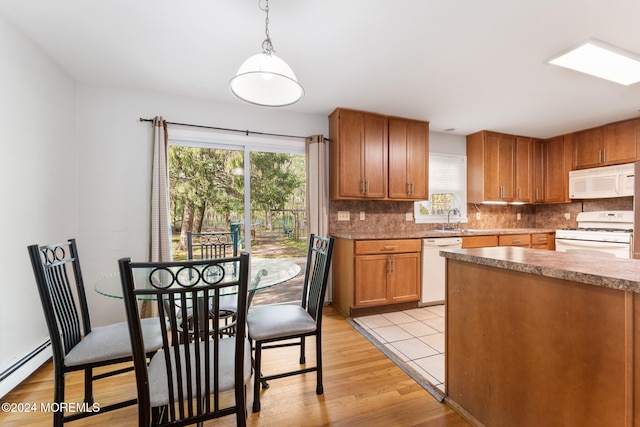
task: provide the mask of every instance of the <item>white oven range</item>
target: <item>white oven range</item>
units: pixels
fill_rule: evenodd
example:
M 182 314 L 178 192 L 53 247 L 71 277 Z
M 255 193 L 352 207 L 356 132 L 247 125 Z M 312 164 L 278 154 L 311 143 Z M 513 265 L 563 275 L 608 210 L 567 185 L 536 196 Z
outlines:
M 634 216 L 633 211 L 594 211 L 592 212 L 582 212 L 577 215 L 578 227 L 573 229 L 556 230 L 556 251 L 580 253 L 605 257 L 631 258 L 633 226 Z

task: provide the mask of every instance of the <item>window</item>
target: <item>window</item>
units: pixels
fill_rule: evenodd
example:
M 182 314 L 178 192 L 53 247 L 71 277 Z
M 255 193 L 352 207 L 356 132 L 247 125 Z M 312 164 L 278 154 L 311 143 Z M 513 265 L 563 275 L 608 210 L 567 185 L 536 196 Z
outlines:
M 441 223 L 447 221 L 447 215 L 451 212 L 450 221 L 467 223 L 466 182 L 466 156 L 430 153 L 429 158 L 429 200 L 416 202 L 414 208 L 415 223 Z M 454 214 L 453 209 L 458 209 L 459 215 Z
M 306 253 L 306 181 L 304 141 L 297 138 L 293 140 L 249 136 L 179 128 L 169 131 L 169 163 L 170 195 L 172 227 L 174 231 L 174 254 L 180 256 L 186 244 L 186 231 L 240 231 L 240 246 L 244 249 L 251 251 L 252 238 L 260 237 L 260 242 L 264 243 L 266 237 L 278 242 L 284 237 L 292 238 L 289 243 L 301 242 Z M 257 242 L 255 253 L 259 250 Z

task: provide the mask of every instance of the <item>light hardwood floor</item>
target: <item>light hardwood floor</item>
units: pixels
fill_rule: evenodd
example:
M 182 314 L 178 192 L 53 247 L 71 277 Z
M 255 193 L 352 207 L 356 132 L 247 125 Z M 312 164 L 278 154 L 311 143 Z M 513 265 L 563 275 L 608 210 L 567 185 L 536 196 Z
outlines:
M 328 306 L 325 310 L 323 327 L 324 395 L 315 395 L 315 373 L 307 374 L 272 381 L 269 389 L 262 391 L 262 410 L 255 414 L 251 412 L 252 392 L 249 386 L 247 392 L 248 426 L 446 426 L 457 427 L 470 425 L 445 405 L 440 403 L 364 338 L 332 307 Z M 51 363 L 47 363 L 17 388 L 0 400 L 4 402 L 37 404 L 51 402 L 53 395 L 53 373 Z M 98 381 L 95 390 L 96 401 L 103 406 L 117 399 L 135 397 L 135 383 L 132 372 L 116 378 Z M 137 406 L 120 410 L 70 423 L 69 426 L 132 426 L 137 424 Z M 0 423 L 3 427 L 14 426 L 51 426 L 52 414 L 38 411 L 34 413 L 0 413 Z M 273 368 L 288 369 L 286 360 L 296 363 L 297 357 L 290 354 L 297 348 L 267 350 L 263 355 L 263 372 L 268 373 Z M 68 377 L 67 402 L 82 402 L 82 377 L 74 373 Z M 235 417 L 226 417 L 204 424 L 208 426 L 235 426 Z M 307 354 L 309 363 L 315 363 L 311 350 L 314 346 L 309 342 Z

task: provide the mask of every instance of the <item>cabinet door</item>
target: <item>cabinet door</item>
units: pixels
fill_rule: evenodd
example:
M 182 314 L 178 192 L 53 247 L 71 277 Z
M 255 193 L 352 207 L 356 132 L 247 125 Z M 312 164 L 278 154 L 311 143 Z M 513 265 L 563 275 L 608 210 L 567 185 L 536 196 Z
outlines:
M 500 181 L 500 141 L 499 136 L 495 134 L 487 133 L 485 137 L 484 146 L 484 162 L 483 166 L 484 172 L 484 201 L 497 201 L 501 200 L 502 191 Z
M 533 140 L 532 145 L 532 189 L 531 200 L 535 203 L 544 201 L 544 142 L 540 140 Z
M 574 165 L 576 169 L 601 166 L 602 160 L 602 156 L 603 128 L 601 127 L 595 128 L 577 132 L 574 135 Z
M 389 264 L 387 255 L 368 255 L 364 256 L 355 256 L 355 294 L 354 307 L 362 307 L 383 305 L 387 303 L 388 299 L 387 287 Z
M 603 163 L 609 165 L 627 163 L 636 161 L 638 155 L 636 135 L 638 120 L 630 120 L 626 121 L 603 126 L 603 153 L 602 155 Z
M 331 177 L 338 180 L 338 192 L 337 197 L 356 198 L 362 198 L 364 195 L 364 173 L 363 169 L 364 147 L 363 137 L 364 119 L 364 113 L 355 111 L 345 110 L 340 110 L 337 117 L 338 123 L 338 134 L 336 144 L 334 144 L 334 149 L 337 153 L 336 165 L 332 165 L 332 167 L 338 166 L 338 172 L 337 177 Z
M 428 198 L 428 123 L 397 118 L 389 118 L 389 198 L 398 199 L 423 200 Z
M 387 197 L 387 167 L 388 135 L 387 120 L 386 116 L 364 113 L 363 164 L 365 189 L 364 196 L 368 198 L 374 198 L 381 199 Z
M 515 144 L 516 156 L 515 179 L 515 201 L 522 202 L 530 202 L 532 199 L 531 191 L 533 174 L 532 165 L 532 138 L 527 138 L 517 137 Z
M 420 298 L 420 253 L 407 253 L 405 254 L 397 254 L 390 256 L 391 264 L 391 270 L 389 276 L 389 292 L 388 297 L 389 303 L 397 303 L 411 301 L 418 301 Z
M 513 201 L 515 197 L 514 187 L 515 147 L 515 137 L 501 134 L 487 133 L 485 143 L 485 200 L 506 201 Z
M 565 169 L 566 161 L 565 157 L 566 153 L 565 146 L 570 144 L 564 139 L 571 140 L 571 135 L 555 137 L 545 141 L 545 151 L 544 156 L 545 164 L 544 201 L 548 203 L 561 202 L 567 201 L 568 195 L 568 171 Z

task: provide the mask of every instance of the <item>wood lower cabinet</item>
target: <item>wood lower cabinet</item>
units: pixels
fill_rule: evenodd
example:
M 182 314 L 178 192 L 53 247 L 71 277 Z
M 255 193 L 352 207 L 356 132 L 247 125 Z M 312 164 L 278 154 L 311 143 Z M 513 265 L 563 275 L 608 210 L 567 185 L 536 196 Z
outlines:
M 493 235 L 471 236 L 464 236 L 462 239 L 462 248 L 475 248 L 501 246 L 515 246 L 539 249 L 555 250 L 555 233 L 534 233 L 532 234 L 513 234 Z
M 555 250 L 555 233 L 540 233 L 538 234 L 531 234 L 531 246 L 529 247 L 536 249 Z
M 502 235 L 498 236 L 498 246 L 511 246 L 530 247 L 531 241 L 531 234 L 514 234 L 512 235 Z
M 333 261 L 333 302 L 343 315 L 348 316 L 373 312 L 377 309 L 385 311 L 416 307 L 420 298 L 421 268 L 421 239 L 355 240 L 336 237 Z
M 491 247 L 498 246 L 498 235 L 484 235 L 482 236 L 466 236 L 462 238 L 462 248 L 470 248 Z

